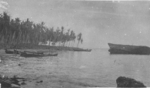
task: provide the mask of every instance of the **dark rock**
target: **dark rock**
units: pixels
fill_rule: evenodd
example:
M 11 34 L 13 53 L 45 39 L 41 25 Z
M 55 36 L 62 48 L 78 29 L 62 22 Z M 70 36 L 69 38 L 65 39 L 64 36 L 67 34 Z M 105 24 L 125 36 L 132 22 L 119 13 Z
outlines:
M 41 81 L 37 81 L 37 83 L 42 83 L 43 81 L 42 79 Z
M 25 81 L 25 78 L 20 78 L 16 76 L 15 76 L 11 78 L 6 77 L 8 76 L 0 75 L 0 79 L 1 87 L 4 88 L 20 88 L 21 85 L 19 80 Z M 15 87 L 13 87 L 14 84 Z M 24 82 L 23 84 L 25 84 Z
M 15 75 L 13 78 L 10 78 L 11 83 L 15 84 L 19 86 L 20 86 L 18 79 Z
M 22 85 L 26 85 L 26 83 L 24 81 L 20 84 Z
M 138 81 L 137 81 L 134 79 L 126 77 L 121 76 L 116 79 L 117 87 L 132 87 L 133 88 L 135 87 L 138 88 L 136 87 L 141 88 L 145 87 L 146 88 L 146 87 L 142 82 Z
M 8 88 L 11 87 L 11 84 L 7 82 L 1 81 L 3 82 L 0 82 L 1 83 L 1 87 L 4 88 L 4 87 Z
M 3 76 L 5 75 L 0 75 L 0 80 L 1 86 L 2 88 L 5 87 L 11 87 L 11 83 L 8 81 L 6 80 L 9 78 L 5 77 Z

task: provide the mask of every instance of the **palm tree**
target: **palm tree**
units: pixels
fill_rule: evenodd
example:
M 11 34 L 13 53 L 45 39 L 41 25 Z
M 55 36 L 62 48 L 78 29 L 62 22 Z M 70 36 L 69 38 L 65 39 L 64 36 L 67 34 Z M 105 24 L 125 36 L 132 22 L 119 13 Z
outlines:
M 81 42 L 82 44 L 83 40 L 82 37 L 82 33 L 79 33 L 77 36 L 78 43 L 77 44 L 77 48 L 79 46 L 79 42 Z
M 64 37 L 64 33 L 63 35 L 64 31 L 64 27 L 62 25 L 60 35 L 60 42 L 59 43 L 63 43 Z M 60 45 L 61 44 L 59 44 L 59 45 Z
M 72 43 L 73 44 L 75 42 L 76 36 L 73 30 L 71 30 L 70 36 L 70 40 Z
M 2 14 L 0 14 L 0 41 L 6 44 L 11 44 L 9 45 L 15 44 L 15 45 L 28 43 L 29 44 L 34 44 L 38 45 L 40 43 L 46 43 L 47 41 L 55 43 L 59 43 L 59 46 L 62 42 L 62 45 L 69 44 L 75 42 L 76 36 L 75 32 L 69 29 L 67 32 L 64 32 L 65 27 L 64 29 L 63 25 L 61 28 L 57 28 L 55 31 L 54 28 L 49 28 L 44 25 L 44 22 L 38 23 L 37 24 L 31 21 L 27 18 L 25 21 L 21 21 L 20 18 L 11 19 L 9 15 L 5 12 Z M 77 47 L 81 41 L 81 43 L 83 42 L 82 35 L 81 33 L 77 35 L 78 44 Z

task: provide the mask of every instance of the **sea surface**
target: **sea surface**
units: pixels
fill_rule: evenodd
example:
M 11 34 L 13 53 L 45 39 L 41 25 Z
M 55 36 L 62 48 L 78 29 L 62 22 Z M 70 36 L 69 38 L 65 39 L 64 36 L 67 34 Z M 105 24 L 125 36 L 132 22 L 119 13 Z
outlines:
M 150 86 L 150 55 L 110 55 L 108 51 L 108 49 L 94 49 L 90 52 L 83 52 L 63 51 L 59 51 L 57 57 L 53 57 L 33 58 L 26 58 L 20 57 L 20 59 L 16 60 L 21 66 L 16 68 L 15 64 L 8 64 L 8 66 L 5 66 L 5 69 L 1 69 L 2 67 L 0 68 L 1 72 L 9 71 L 9 72 L 13 73 L 14 68 L 15 69 L 17 73 L 25 73 L 42 74 L 40 75 L 47 74 L 53 74 L 64 78 L 61 78 L 70 82 L 69 83 L 74 85 L 75 84 L 84 85 L 106 87 L 116 87 L 116 79 L 120 76 L 130 77 L 142 82 L 147 86 Z M 13 63 L 14 61 L 10 61 L 9 63 Z
M 142 82 L 147 86 L 150 86 L 150 55 L 110 55 L 108 51 L 108 49 L 94 49 L 90 52 L 63 52 L 59 54 L 58 66 L 57 65 L 56 71 L 61 72 L 68 75 L 73 79 L 77 79 L 82 80 L 85 82 L 90 83 L 95 85 L 99 85 L 105 87 L 116 87 L 116 80 L 119 76 L 123 76 L 130 77 Z

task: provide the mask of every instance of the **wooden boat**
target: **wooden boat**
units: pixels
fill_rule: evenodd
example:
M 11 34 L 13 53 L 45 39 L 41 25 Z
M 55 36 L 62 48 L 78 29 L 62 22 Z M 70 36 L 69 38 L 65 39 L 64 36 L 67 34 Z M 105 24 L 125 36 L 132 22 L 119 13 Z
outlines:
M 15 50 L 16 49 L 12 50 L 5 49 L 5 53 L 8 54 L 19 54 L 19 51 Z
M 110 48 L 109 50 L 110 54 L 144 54 L 149 55 L 150 53 L 150 47 L 144 46 L 128 45 L 126 45 L 118 44 L 108 43 L 108 44 Z
M 44 52 L 40 51 L 23 51 L 23 52 L 36 54 L 44 54 Z
M 39 57 L 52 56 L 57 56 L 58 54 L 57 53 L 53 54 L 46 54 L 40 53 L 42 54 L 34 53 L 22 52 L 20 55 L 20 56 L 25 57 Z
M 73 51 L 82 51 L 87 52 L 91 52 L 92 49 L 73 49 Z

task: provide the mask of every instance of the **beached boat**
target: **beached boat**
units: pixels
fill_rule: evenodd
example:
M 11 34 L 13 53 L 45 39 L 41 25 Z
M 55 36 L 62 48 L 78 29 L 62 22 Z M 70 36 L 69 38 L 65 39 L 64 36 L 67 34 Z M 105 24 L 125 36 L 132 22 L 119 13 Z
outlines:
M 109 50 L 110 54 L 147 54 L 145 55 L 150 54 L 150 47 L 144 46 L 128 45 L 118 44 L 108 43 L 108 44 L 110 48 Z
M 19 51 L 15 50 L 16 49 L 12 50 L 5 49 L 5 53 L 8 54 L 19 54 Z
M 32 53 L 26 52 L 22 52 L 20 55 L 20 56 L 25 57 L 39 57 L 52 56 L 57 56 L 59 54 L 55 53 L 51 54 L 37 53 Z
M 44 54 L 44 52 L 42 51 L 23 51 L 23 52 L 36 54 Z

